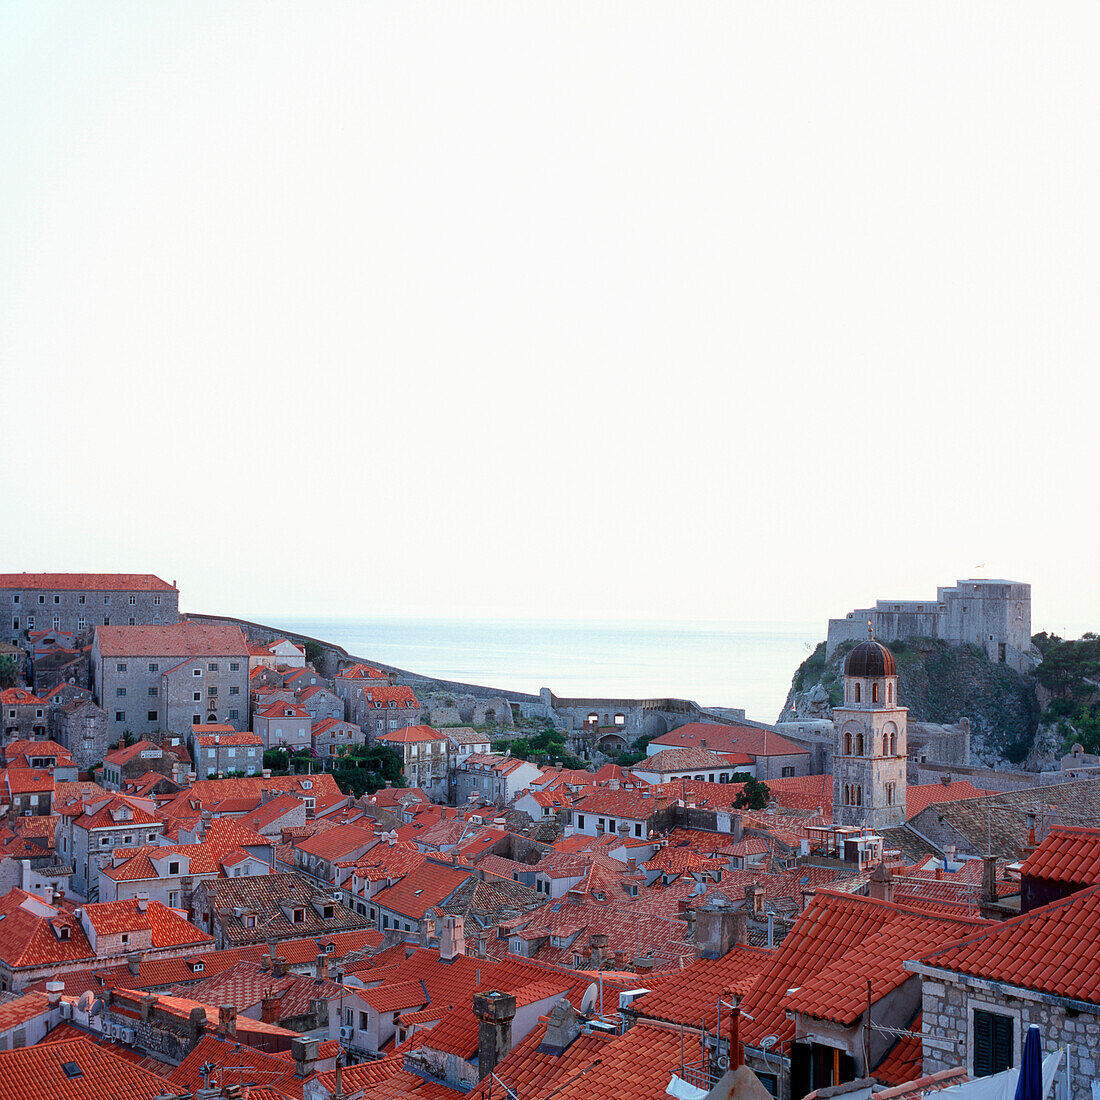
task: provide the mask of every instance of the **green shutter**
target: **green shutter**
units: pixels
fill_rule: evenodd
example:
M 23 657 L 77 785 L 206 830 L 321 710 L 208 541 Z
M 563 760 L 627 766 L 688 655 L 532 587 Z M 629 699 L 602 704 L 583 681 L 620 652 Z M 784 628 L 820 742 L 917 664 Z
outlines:
M 975 1076 L 987 1076 L 1013 1067 L 1013 1022 L 1011 1017 L 974 1009 L 974 1068 Z

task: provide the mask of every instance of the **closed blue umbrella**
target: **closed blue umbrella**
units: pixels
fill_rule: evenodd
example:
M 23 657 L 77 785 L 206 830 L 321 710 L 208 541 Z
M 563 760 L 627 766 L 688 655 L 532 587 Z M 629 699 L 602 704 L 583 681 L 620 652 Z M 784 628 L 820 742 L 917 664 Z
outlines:
M 1042 1069 L 1042 1058 L 1040 1046 L 1040 1028 L 1032 1023 L 1028 1029 L 1024 1044 L 1019 1077 L 1015 1094 L 1015 1100 L 1042 1100 L 1043 1092 Z

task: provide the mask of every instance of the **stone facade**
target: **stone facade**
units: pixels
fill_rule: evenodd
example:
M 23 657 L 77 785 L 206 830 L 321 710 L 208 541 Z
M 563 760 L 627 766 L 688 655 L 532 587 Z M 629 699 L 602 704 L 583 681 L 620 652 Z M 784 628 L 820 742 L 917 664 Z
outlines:
M 194 724 L 226 722 L 240 732 L 248 728 L 248 651 L 239 627 L 195 627 L 185 622 L 174 627 L 144 627 L 131 636 L 127 628 L 104 628 L 97 631 L 92 654 L 93 676 L 97 700 L 106 712 L 112 744 L 128 731 L 138 737 L 162 729 L 186 735 Z
M 262 775 L 264 743 L 259 735 L 247 732 L 239 733 L 227 724 L 198 726 L 193 727 L 191 750 L 197 778 L 216 778 L 239 772 L 246 776 Z
M 166 624 L 178 622 L 178 589 L 151 575 L 25 574 L 2 574 L 0 578 L 0 639 L 17 644 L 31 631 L 60 630 L 78 636 L 89 635 L 96 627 L 112 623 L 124 625 Z
M 75 698 L 59 706 L 52 707 L 50 713 L 51 737 L 68 750 L 78 768 L 84 770 L 104 759 L 110 744 L 107 714 L 89 698 Z
M 1037 662 L 1032 652 L 1031 633 L 1031 596 L 1029 583 L 974 578 L 958 581 L 955 587 L 939 587 L 935 600 L 921 601 L 879 600 L 873 608 L 855 609 L 842 619 L 829 619 L 826 656 L 830 657 L 841 642 L 862 640 L 869 620 L 876 637 L 888 641 L 917 637 L 937 638 L 953 644 L 974 644 L 985 650 L 991 662 L 1006 663 L 1021 673 L 1027 673 Z
M 14 687 L 0 692 L 0 716 L 2 720 L 3 746 L 14 740 L 46 740 L 49 735 L 48 702 L 22 688 Z

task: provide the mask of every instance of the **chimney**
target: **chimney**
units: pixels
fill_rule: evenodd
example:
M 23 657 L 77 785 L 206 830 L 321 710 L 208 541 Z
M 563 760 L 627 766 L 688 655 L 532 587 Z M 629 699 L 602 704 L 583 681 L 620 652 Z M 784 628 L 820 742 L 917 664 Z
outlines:
M 151 1016 L 158 999 L 155 994 L 145 993 L 141 996 L 140 1003 L 140 1012 L 142 1021 L 147 1022 Z
M 230 1004 L 219 1005 L 219 1031 L 227 1037 L 235 1039 L 237 1032 L 236 1018 L 237 1014 L 237 1010 L 235 1006 Z
M 291 1054 L 295 1064 L 295 1076 L 299 1078 L 308 1078 L 314 1071 L 319 1049 L 319 1041 L 315 1039 L 296 1038 L 291 1040 Z
M 46 989 L 49 1006 L 54 1006 L 59 1005 L 64 987 L 64 982 L 55 980 L 46 983 Z
M 129 974 L 132 976 L 138 976 L 140 972 L 141 953 L 137 952 L 132 952 L 127 954 L 125 958 Z
M 809 908 L 813 903 L 817 892 L 812 888 L 807 888 L 802 891 L 802 912 Z
M 148 906 L 149 896 L 147 892 L 139 892 L 136 896 L 136 904 L 138 912 L 147 912 Z
M 196 1006 L 190 1011 L 188 1019 L 188 1030 L 193 1045 L 197 1043 L 202 1038 L 206 1024 L 206 1018 L 205 1009 L 200 1006 Z
M 606 958 L 606 949 L 608 945 L 608 936 L 604 934 L 594 934 L 589 937 L 590 955 L 590 968 L 598 970 L 603 968 Z
M 894 892 L 894 886 L 891 872 L 881 861 L 870 875 L 868 897 L 887 902 L 893 902 Z
M 280 997 L 274 994 L 273 990 L 269 989 L 265 991 L 261 1001 L 261 1022 L 268 1024 L 277 1024 L 280 1013 Z
M 270 971 L 271 967 L 271 956 L 264 954 L 260 960 L 260 967 L 262 971 Z
M 439 956 L 441 961 L 450 962 L 459 957 L 465 955 L 464 918 L 460 916 L 445 915 L 442 922 L 442 927 L 439 942 Z
M 475 949 L 476 957 L 482 959 L 487 958 L 487 934 L 483 931 L 478 931 L 475 940 Z
M 981 895 L 981 902 L 986 903 L 992 903 L 998 900 L 996 881 L 996 870 L 997 856 L 990 855 L 983 857 L 983 877 Z
M 745 887 L 746 908 L 750 911 L 753 916 L 762 916 L 765 896 L 765 888 L 756 882 Z
M 327 979 L 328 960 L 327 956 L 324 952 L 320 952 L 316 955 L 315 962 L 315 979 L 318 981 L 323 981 Z
M 747 943 L 747 912 L 743 909 L 735 909 L 728 898 L 716 893 L 709 902 L 696 910 L 696 957 L 714 959 L 724 957 L 735 945 Z
M 276 956 L 273 960 L 273 975 L 276 977 L 282 977 L 286 975 L 287 971 L 287 959 L 282 956 Z
M 342 1087 L 342 1073 L 345 1055 L 342 1050 L 336 1057 L 335 1072 L 334 1091 L 332 1095 L 332 1100 L 346 1100 Z
M 740 1007 L 739 998 L 731 995 L 730 1029 L 729 1046 L 729 1068 L 734 1071 L 738 1070 L 744 1063 L 744 1050 L 740 1038 Z
M 539 1053 L 548 1053 L 559 1057 L 582 1032 L 581 1024 L 571 1003 L 564 997 L 554 1005 L 549 1017 L 542 1042 L 538 1048 Z
M 479 1022 L 478 1072 L 480 1080 L 492 1072 L 511 1050 L 512 1042 L 512 1024 L 516 1011 L 516 996 L 496 991 L 473 995 L 473 1011 Z

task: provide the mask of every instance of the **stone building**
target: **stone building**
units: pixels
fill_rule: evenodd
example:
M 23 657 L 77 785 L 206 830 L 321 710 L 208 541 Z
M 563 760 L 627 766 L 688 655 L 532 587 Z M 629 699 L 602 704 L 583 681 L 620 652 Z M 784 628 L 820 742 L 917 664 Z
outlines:
M 105 626 L 97 629 L 92 651 L 93 680 L 96 697 L 107 713 L 112 742 L 127 732 L 140 736 L 161 728 L 184 735 L 195 724 L 225 722 L 240 730 L 248 729 L 248 652 L 245 638 L 238 625 L 183 623 L 157 626 Z
M 874 607 L 854 610 L 841 619 L 829 619 L 826 653 L 828 658 L 843 641 L 857 641 L 862 637 L 865 625 L 869 620 L 875 635 L 887 641 L 895 641 L 913 637 L 935 638 L 957 645 L 969 643 L 983 648 L 992 662 L 1006 663 L 1022 674 L 1038 663 L 1032 652 L 1030 584 L 997 579 L 972 578 L 958 581 L 955 587 L 940 587 L 934 600 L 918 601 L 879 600 Z
M 333 757 L 342 755 L 353 747 L 365 744 L 365 735 L 359 726 L 330 717 L 314 722 L 311 729 L 312 747 L 317 757 Z
M 448 747 L 445 734 L 429 726 L 417 725 L 379 734 L 378 739 L 401 754 L 403 763 L 403 774 L 409 785 L 442 797 L 446 797 L 448 778 Z
M 143 740 L 130 745 L 122 746 L 103 757 L 103 767 L 100 781 L 105 790 L 116 792 L 121 791 L 129 784 L 150 771 L 171 779 L 176 757 L 157 744 Z
M 0 692 L 0 716 L 2 716 L 3 745 L 13 740 L 44 740 L 48 738 L 48 706 L 47 702 L 23 688 L 13 687 Z
M 1040 1026 L 1044 1051 L 1067 1045 L 1073 1046 L 1072 1100 L 1092 1100 L 1092 1082 L 1100 1079 L 1100 969 L 1092 963 L 1096 933 L 1100 928 L 1100 887 L 1095 886 L 989 928 L 905 966 L 923 978 L 923 1073 L 928 1074 L 959 1064 L 972 1076 L 985 1076 L 1020 1064 L 1023 1040 L 1031 1023 Z
M 253 718 L 253 730 L 262 740 L 264 747 L 269 748 L 284 746 L 292 749 L 311 748 L 311 738 L 312 720 L 308 711 L 296 703 L 279 701 L 271 704 L 262 710 L 257 710 Z
M 367 688 L 352 698 L 350 720 L 361 727 L 369 740 L 379 740 L 386 734 L 419 724 L 422 716 L 422 707 L 412 688 L 404 685 L 382 685 Z
M 0 640 L 17 643 L 31 632 L 46 630 L 65 631 L 78 637 L 90 633 L 97 627 L 113 623 L 135 625 L 177 623 L 179 589 L 155 576 L 143 574 L 23 574 L 0 574 Z
M 196 775 L 200 778 L 216 778 L 238 772 L 246 776 L 262 775 L 264 742 L 258 734 L 250 732 L 237 732 L 229 724 L 194 725 L 192 736 L 192 753 Z
M 52 737 L 67 749 L 77 767 L 84 770 L 104 759 L 110 744 L 108 725 L 106 713 L 92 700 L 89 692 L 83 692 L 50 707 L 50 725 Z M 62 686 L 57 695 L 69 695 Z
M 866 825 L 876 830 L 904 824 L 906 820 L 906 708 L 898 706 L 896 669 L 893 653 L 870 636 L 847 655 L 844 668 L 844 704 L 834 709 L 835 743 L 833 769 L 834 796 L 833 806 L 834 822 L 839 825 Z
M 334 685 L 336 693 L 344 704 L 345 710 L 343 717 L 347 720 L 354 720 L 354 700 L 362 697 L 364 691 L 371 688 L 391 684 L 391 676 L 381 670 L 361 663 L 355 663 L 340 670 L 336 675 Z

